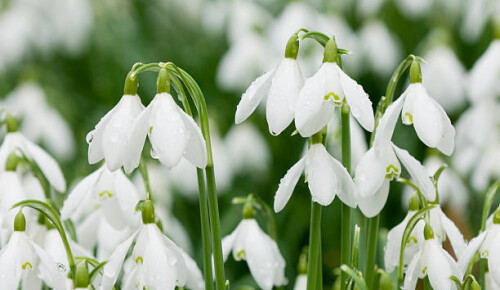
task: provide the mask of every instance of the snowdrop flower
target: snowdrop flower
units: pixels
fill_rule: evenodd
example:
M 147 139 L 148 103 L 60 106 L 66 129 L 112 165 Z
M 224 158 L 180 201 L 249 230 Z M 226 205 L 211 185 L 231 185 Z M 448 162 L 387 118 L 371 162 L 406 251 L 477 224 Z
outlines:
M 128 157 L 124 165 L 124 169 L 128 173 L 138 166 L 146 137 L 147 135 L 152 145 L 151 154 L 153 158 L 157 159 L 169 169 L 178 164 L 183 157 L 195 166 L 199 168 L 205 168 L 207 161 L 206 143 L 200 129 L 192 117 L 186 114 L 175 102 L 172 96 L 166 92 L 159 92 L 145 110 L 135 120 L 130 138 L 130 151 L 131 157 Z
M 452 50 L 447 46 L 443 45 L 439 45 L 426 53 L 425 58 L 427 63 L 422 66 L 422 73 L 426 76 L 423 80 L 423 84 L 427 89 L 430 95 L 434 96 L 435 100 L 449 113 L 456 113 L 466 104 L 465 89 L 466 80 L 465 69 L 460 61 Z
M 402 13 L 408 17 L 415 18 L 417 18 L 427 14 L 432 7 L 432 6 L 434 2 L 433 0 L 422 0 L 418 1 L 404 0 L 396 0 L 395 3 Z
M 452 154 L 454 147 L 455 130 L 449 118 L 443 108 L 432 98 L 428 94 L 425 88 L 422 84 L 422 79 L 419 62 L 415 60 L 412 64 L 410 70 L 410 84 L 400 98 L 405 99 L 402 111 L 402 121 L 405 125 L 409 125 L 413 124 L 416 131 L 417 135 L 422 142 L 429 147 L 436 148 L 448 156 Z
M 413 195 L 410 204 L 410 209 L 402 222 L 389 231 L 387 238 L 387 243 L 384 249 L 384 263 L 386 271 L 390 273 L 399 266 L 400 251 L 404 232 L 410 220 L 416 213 L 419 209 L 419 203 L 417 195 Z M 404 265 L 408 265 L 417 252 L 420 250 L 424 240 L 423 233 L 425 222 L 426 221 L 420 220 L 412 231 L 404 250 L 404 257 L 403 259 Z
M 20 85 L 8 95 L 2 105 L 15 116 L 22 119 L 20 131 L 29 139 L 35 142 L 40 142 L 47 146 L 50 152 L 54 153 L 58 158 L 67 159 L 73 157 L 75 146 L 72 130 L 59 112 L 47 103 L 46 96 L 42 88 L 35 83 L 29 82 Z
M 151 201 L 147 200 L 144 204 L 142 215 L 143 223 L 138 231 L 132 235 L 126 240 L 116 247 L 108 262 L 104 267 L 103 274 L 103 278 L 100 287 L 101 290 L 111 290 L 117 280 L 126 256 L 133 242 L 135 242 L 131 257 L 133 265 L 129 268 L 129 274 L 124 279 L 125 289 L 142 289 L 145 287 L 153 289 L 175 289 L 176 286 L 181 287 L 185 286 L 192 289 L 204 289 L 204 281 L 200 270 L 194 261 L 167 237 L 163 234 L 155 223 L 154 209 Z
M 487 99 L 494 100 L 497 98 L 500 93 L 500 85 L 498 81 L 498 76 L 500 73 L 500 39 L 495 39 L 490 44 L 487 49 L 479 59 L 475 63 L 470 72 L 469 78 L 468 95 L 473 102 L 480 102 Z
M 258 77 L 248 88 L 242 96 L 237 108 L 235 116 L 235 123 L 239 124 L 246 120 L 255 110 L 260 102 L 267 96 L 266 107 L 266 118 L 269 126 L 269 130 L 272 135 L 278 135 L 290 125 L 294 118 L 294 108 L 299 92 L 303 85 L 304 79 L 297 60 L 296 61 L 299 46 L 298 35 L 294 34 L 289 41 L 285 53 L 285 57 L 278 66 L 278 67 Z
M 42 172 L 56 191 L 64 193 L 66 189 L 66 182 L 59 166 L 53 158 L 40 147 L 29 140 L 15 128 L 8 128 L 8 131 L 0 148 L 0 171 L 5 171 L 5 166 L 9 155 L 17 150 L 23 153 L 28 158 L 35 162 L 39 167 Z
M 404 98 L 400 98 L 387 108 L 385 113 L 380 120 L 375 135 L 373 145 L 362 158 L 357 167 L 355 173 L 355 181 L 359 195 L 358 204 L 362 212 L 368 217 L 372 217 L 376 215 L 381 211 L 385 204 L 387 199 L 391 180 L 398 177 L 401 173 L 401 166 L 399 161 L 401 161 L 414 180 L 414 182 L 420 189 L 426 198 L 432 202 L 435 198 L 435 189 L 424 167 L 413 157 L 405 150 L 399 148 L 390 141 L 397 121 L 399 112 L 403 107 Z
M 325 56 L 324 61 L 318 71 L 312 77 L 308 78 L 300 92 L 295 109 L 295 124 L 297 129 L 302 136 L 307 137 L 311 136 L 319 131 L 327 124 L 334 114 L 335 108 L 343 105 L 344 99 L 350 107 L 352 114 L 366 130 L 372 131 L 374 127 L 374 117 L 371 102 L 361 86 L 342 71 L 335 61 L 337 57 L 337 46 L 333 37 L 325 47 Z
M 488 264 L 491 281 L 493 285 L 500 284 L 500 249 L 498 246 L 500 243 L 500 211 L 497 209 L 492 218 L 492 224 L 486 227 L 486 230 L 470 241 L 467 247 L 459 257 L 458 265 L 464 274 L 470 261 L 478 250 L 482 258 L 488 259 Z M 490 288 L 494 290 L 498 288 Z
M 138 192 L 130 180 L 119 170 L 111 173 L 105 165 L 79 182 L 67 197 L 61 210 L 61 217 L 63 220 L 70 219 L 74 222 L 79 239 L 82 246 L 91 251 L 92 251 L 97 244 L 97 257 L 100 259 L 107 259 L 116 246 L 130 235 L 136 229 L 139 224 L 138 218 L 134 213 L 134 209 L 139 200 L 146 198 Z
M 462 235 L 457 227 L 445 214 L 439 205 L 434 208 L 430 210 L 430 226 L 434 229 L 435 239 L 439 241 L 444 242 L 448 238 L 450 242 L 454 252 L 457 257 L 461 256 L 465 249 L 467 245 Z
M 426 225 L 424 231 L 425 240 L 420 251 L 415 254 L 408 268 L 404 283 L 404 290 L 414 290 L 419 278 L 423 279 L 427 276 L 433 289 L 454 289 L 454 282 L 449 277 L 453 276 L 460 277 L 460 271 L 456 263 L 453 259 L 441 246 L 440 242 L 434 238 L 434 235 L 432 229 L 429 225 Z
M 137 90 L 137 76 L 131 76 L 129 72 L 126 80 L 125 93 L 116 106 L 103 117 L 96 126 L 94 130 L 87 134 L 87 141 L 89 145 L 88 154 L 88 160 L 90 164 L 95 164 L 104 158 L 107 166 L 110 171 L 117 171 L 127 161 L 131 158 L 128 149 L 128 144 L 131 128 L 135 119 L 144 109 L 139 96 L 136 94 Z M 131 170 L 127 167 L 129 173 Z
M 343 203 L 351 207 L 356 207 L 356 198 L 357 192 L 351 177 L 343 165 L 329 154 L 323 144 L 317 143 L 311 145 L 304 157 L 302 158 L 288 170 L 286 174 L 281 180 L 275 196 L 274 205 L 275 212 L 281 211 L 285 206 L 290 198 L 297 183 L 303 172 L 306 176 L 306 180 L 312 197 L 312 200 L 324 206 L 329 205 L 337 194 Z
M 62 290 L 66 289 L 65 285 L 66 279 L 63 273 L 59 272 L 58 265 L 47 252 L 31 240 L 25 231 L 26 225 L 26 220 L 21 210 L 17 215 L 14 224 L 14 232 L 11 237 L 8 244 L 4 247 L 0 253 L 0 282 L 3 289 L 10 290 L 14 290 L 18 289 L 19 284 L 22 280 L 23 289 L 32 289 L 37 287 L 40 283 L 36 276 L 39 276 L 48 286 L 57 290 Z
M 306 290 L 307 288 L 307 274 L 299 274 L 296 279 L 294 287 L 294 290 Z
M 463 20 L 461 21 L 460 34 L 462 38 L 466 41 L 470 43 L 476 42 L 481 35 L 489 19 L 490 13 L 496 10 L 490 9 L 489 4 L 496 1 L 480 0 L 468 0 L 463 2 Z
M 384 23 L 380 21 L 371 20 L 364 24 L 359 33 L 359 46 L 362 57 L 371 70 L 377 74 L 384 77 L 389 76 L 397 65 L 398 61 L 401 57 L 401 45 L 396 37 L 392 34 Z
M 252 276 L 260 287 L 265 290 L 270 290 L 275 286 L 281 286 L 287 284 L 287 280 L 284 275 L 285 265 L 285 261 L 281 254 L 275 241 L 262 231 L 253 216 L 253 208 L 250 210 L 244 210 L 244 214 L 243 219 L 231 234 L 223 238 L 222 243 L 223 257 L 226 262 L 230 253 L 233 252 L 233 258 L 237 261 L 246 260 Z

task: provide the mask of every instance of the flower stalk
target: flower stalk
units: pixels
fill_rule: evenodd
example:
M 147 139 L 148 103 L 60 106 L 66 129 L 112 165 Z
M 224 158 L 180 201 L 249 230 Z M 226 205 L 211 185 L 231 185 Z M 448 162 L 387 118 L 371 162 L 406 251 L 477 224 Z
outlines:
M 351 243 L 351 208 L 342 202 L 341 207 L 341 265 L 350 265 Z M 348 105 L 344 103 L 341 110 L 341 115 L 342 157 L 342 163 L 349 173 L 351 174 L 351 147 L 350 124 L 350 109 Z M 346 289 L 346 283 L 348 276 L 343 270 L 341 273 L 341 289 Z

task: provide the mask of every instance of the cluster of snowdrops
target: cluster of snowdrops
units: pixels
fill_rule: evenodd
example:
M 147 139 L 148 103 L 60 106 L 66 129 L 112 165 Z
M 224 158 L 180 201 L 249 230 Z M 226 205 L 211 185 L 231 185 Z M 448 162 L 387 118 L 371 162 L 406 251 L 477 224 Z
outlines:
M 66 182 L 56 161 L 42 149 L 18 132 L 18 120 L 7 111 L 3 111 L 1 121 L 7 132 L 0 148 L 1 220 L 0 284 L 3 289 L 41 289 L 46 286 L 55 289 L 170 289 L 228 289 L 232 284 L 225 279 L 224 264 L 232 251 L 234 259 L 246 261 L 252 277 L 262 290 L 289 284 L 276 233 L 266 232 L 255 219 L 256 212 L 268 208 L 256 194 L 235 199 L 233 203 L 242 205 L 242 221 L 231 234 L 222 238 L 219 217 L 208 114 L 202 90 L 191 76 L 171 61 L 147 64 L 136 63 L 126 77 L 123 96 L 114 108 L 104 116 L 87 136 L 89 164 L 103 162 L 101 167 L 78 183 L 59 207 L 60 193 L 66 192 Z M 408 152 L 391 142 L 397 122 L 413 126 L 419 139 L 426 145 L 450 156 L 454 151 L 455 130 L 443 108 L 429 95 L 422 83 L 421 58 L 410 54 L 397 68 L 389 82 L 386 94 L 374 108 L 364 88 L 342 71 L 342 58 L 350 52 L 338 47 L 334 37 L 301 29 L 291 36 L 285 49 L 285 56 L 276 68 L 257 78 L 244 93 L 236 110 L 235 124 L 243 122 L 264 102 L 269 132 L 276 137 L 293 123 L 307 147 L 305 154 L 284 175 L 275 194 L 274 211 L 278 214 L 286 205 L 303 174 L 311 195 L 311 219 L 308 251 L 302 257 L 294 289 L 322 289 L 321 226 L 321 208 L 331 204 L 336 196 L 342 201 L 341 272 L 339 281 L 341 289 L 393 289 L 398 286 L 414 290 L 420 278 L 426 287 L 437 289 L 478 289 L 480 284 L 487 289 L 500 289 L 500 209 L 490 214 L 493 198 L 500 183 L 496 183 L 488 190 L 480 235 L 467 242 L 455 225 L 440 208 L 437 181 L 447 166 L 441 166 L 433 176 Z M 146 138 L 151 142 L 150 156 L 171 169 L 184 159 L 191 163 L 198 179 L 203 256 L 202 267 L 166 234 L 169 225 L 161 223 L 157 215 L 146 164 L 147 154 L 143 154 Z M 392 179 L 404 182 L 414 190 L 405 219 L 389 232 L 384 258 L 385 271 L 375 266 L 379 215 L 386 203 Z M 314 41 L 325 48 L 323 62 L 313 76 L 305 79 L 296 59 L 302 41 Z M 351 126 L 357 126 L 356 121 L 371 134 L 369 150 L 351 170 Z M 157 94 L 146 108 L 137 94 L 139 74 L 150 71 L 157 72 Z M 340 118 L 342 159 L 337 161 L 326 149 L 327 126 L 336 118 Z M 365 229 L 353 224 L 350 210 L 358 206 L 363 214 Z M 401 96 L 394 97 L 396 86 L 409 70 L 409 85 Z M 359 260 L 361 230 L 367 234 L 366 258 L 362 266 Z M 143 194 L 128 177 L 136 170 L 143 180 L 146 190 Z M 454 257 L 442 247 L 446 239 L 450 240 Z M 408 179 L 401 177 L 403 168 L 410 174 Z M 397 268 L 396 282 L 389 276 Z M 475 263 L 480 263 L 479 271 L 475 271 Z

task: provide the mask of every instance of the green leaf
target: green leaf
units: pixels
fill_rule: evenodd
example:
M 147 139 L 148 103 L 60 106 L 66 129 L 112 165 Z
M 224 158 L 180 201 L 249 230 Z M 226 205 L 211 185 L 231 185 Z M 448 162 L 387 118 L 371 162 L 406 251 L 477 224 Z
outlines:
M 358 273 L 346 265 L 343 265 L 340 267 L 341 271 L 342 271 L 348 274 L 351 279 L 352 277 L 352 279 L 359 289 L 363 290 L 367 290 L 367 287 L 365 282 L 361 274 L 362 273 Z
M 108 261 L 104 261 L 104 262 L 98 264 L 94 266 L 94 269 L 90 272 L 89 277 L 89 278 L 91 282 L 103 268 L 104 266 Z

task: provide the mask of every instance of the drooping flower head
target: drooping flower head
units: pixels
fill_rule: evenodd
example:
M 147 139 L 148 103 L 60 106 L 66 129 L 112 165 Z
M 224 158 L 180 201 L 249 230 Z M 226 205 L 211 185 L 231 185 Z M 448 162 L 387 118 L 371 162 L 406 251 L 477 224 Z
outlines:
M 242 96 L 237 108 L 235 116 L 235 123 L 239 124 L 246 120 L 255 110 L 262 100 L 267 96 L 266 107 L 266 118 L 269 126 L 269 130 L 272 135 L 278 135 L 290 125 L 294 118 L 295 110 L 295 105 L 300 91 L 304 83 L 304 79 L 297 60 L 299 45 L 298 36 L 296 32 L 290 39 L 287 45 L 284 58 L 277 68 L 265 73 L 256 79 L 248 88 Z

